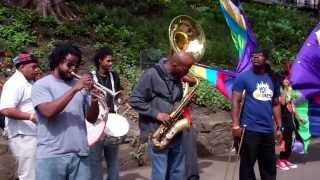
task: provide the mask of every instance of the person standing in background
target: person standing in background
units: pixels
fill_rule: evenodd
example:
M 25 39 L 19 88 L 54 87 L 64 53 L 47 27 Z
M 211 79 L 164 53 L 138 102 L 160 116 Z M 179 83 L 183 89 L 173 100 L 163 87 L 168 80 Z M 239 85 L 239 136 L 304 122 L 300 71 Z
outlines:
M 118 156 L 119 152 L 119 144 L 112 144 L 105 138 L 104 142 L 100 141 L 96 142 L 93 146 L 90 147 L 90 158 L 91 170 L 95 174 L 92 178 L 95 180 L 102 180 L 101 169 L 101 163 L 102 151 L 103 149 L 105 159 L 107 166 L 107 180 L 119 180 L 120 164 Z M 102 48 L 97 51 L 94 57 L 94 63 L 97 71 L 92 71 L 94 81 L 113 91 L 113 92 L 117 92 L 123 89 L 120 83 L 120 79 L 118 73 L 112 70 L 112 66 L 114 61 L 113 57 L 113 53 L 111 49 L 107 48 Z M 121 99 L 116 99 L 108 94 L 106 99 L 106 103 L 108 107 L 109 113 L 116 113 L 118 109 L 116 101 Z
M 17 161 L 18 166 L 17 173 L 19 180 L 35 180 L 35 159 L 37 136 L 37 132 L 36 125 L 37 121 L 31 99 L 31 91 L 33 83 L 35 79 L 35 71 L 38 61 L 33 56 L 25 52 L 23 52 L 13 59 L 13 63 L 16 67 L 16 71 L 5 83 L 2 90 L 0 104 L 0 111 L 6 118 L 7 123 L 6 125 L 6 129 L 9 140 L 9 147 Z
M 294 105 L 292 101 L 292 89 L 288 78 L 286 75 L 281 77 L 280 82 L 281 80 L 281 95 L 279 99 L 281 106 L 281 112 L 283 131 L 283 138 L 280 142 L 280 151 L 279 160 L 277 160 L 277 167 L 282 170 L 289 170 L 290 168 L 294 169 L 298 167 L 297 165 L 290 162 L 289 160 L 292 150 L 293 134 L 295 129 L 294 118 Z

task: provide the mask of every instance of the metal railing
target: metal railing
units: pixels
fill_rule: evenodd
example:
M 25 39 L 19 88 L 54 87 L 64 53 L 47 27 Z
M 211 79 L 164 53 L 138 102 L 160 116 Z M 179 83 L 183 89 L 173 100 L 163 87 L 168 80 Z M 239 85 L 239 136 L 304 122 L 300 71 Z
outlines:
M 253 2 L 257 2 L 269 4 L 280 4 L 294 6 L 299 8 L 303 8 L 319 10 L 320 8 L 320 0 L 252 0 Z

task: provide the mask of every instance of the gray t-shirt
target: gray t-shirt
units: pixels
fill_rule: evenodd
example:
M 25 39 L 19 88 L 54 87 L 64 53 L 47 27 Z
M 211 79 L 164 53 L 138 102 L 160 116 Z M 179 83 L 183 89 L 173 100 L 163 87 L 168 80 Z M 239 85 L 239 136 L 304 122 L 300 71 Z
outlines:
M 89 148 L 86 136 L 87 136 L 85 121 L 85 112 L 89 106 L 90 98 L 86 91 L 84 90 L 78 92 L 67 105 L 64 110 L 49 120 L 42 116 L 36 108 L 38 105 L 46 102 L 50 102 L 64 95 L 67 91 L 71 89 L 75 83 L 75 81 L 67 82 L 56 78 L 52 75 L 49 75 L 37 81 L 32 88 L 32 102 L 36 111 L 38 119 L 37 136 L 38 140 L 37 147 L 37 159 L 56 157 L 72 153 L 75 153 L 81 156 L 87 156 Z

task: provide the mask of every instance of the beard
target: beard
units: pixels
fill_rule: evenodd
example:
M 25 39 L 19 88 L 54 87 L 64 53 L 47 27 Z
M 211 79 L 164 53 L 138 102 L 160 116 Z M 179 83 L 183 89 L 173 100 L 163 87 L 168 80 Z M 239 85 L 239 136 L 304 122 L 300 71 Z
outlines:
M 58 70 L 59 76 L 60 76 L 62 80 L 67 81 L 69 81 L 73 80 L 73 76 L 69 73 L 65 72 L 67 71 L 63 71 L 60 69 Z

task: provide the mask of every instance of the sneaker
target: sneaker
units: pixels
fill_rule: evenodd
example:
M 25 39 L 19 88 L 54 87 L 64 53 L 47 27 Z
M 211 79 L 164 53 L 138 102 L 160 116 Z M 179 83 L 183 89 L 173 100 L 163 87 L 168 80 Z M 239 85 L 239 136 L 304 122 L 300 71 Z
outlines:
M 298 165 L 290 162 L 287 160 L 282 160 L 282 163 L 283 161 L 286 165 L 288 167 L 293 169 L 298 168 Z
M 278 168 L 285 171 L 290 169 L 286 164 L 286 163 L 281 160 L 278 160 L 276 164 L 277 165 L 277 169 Z

